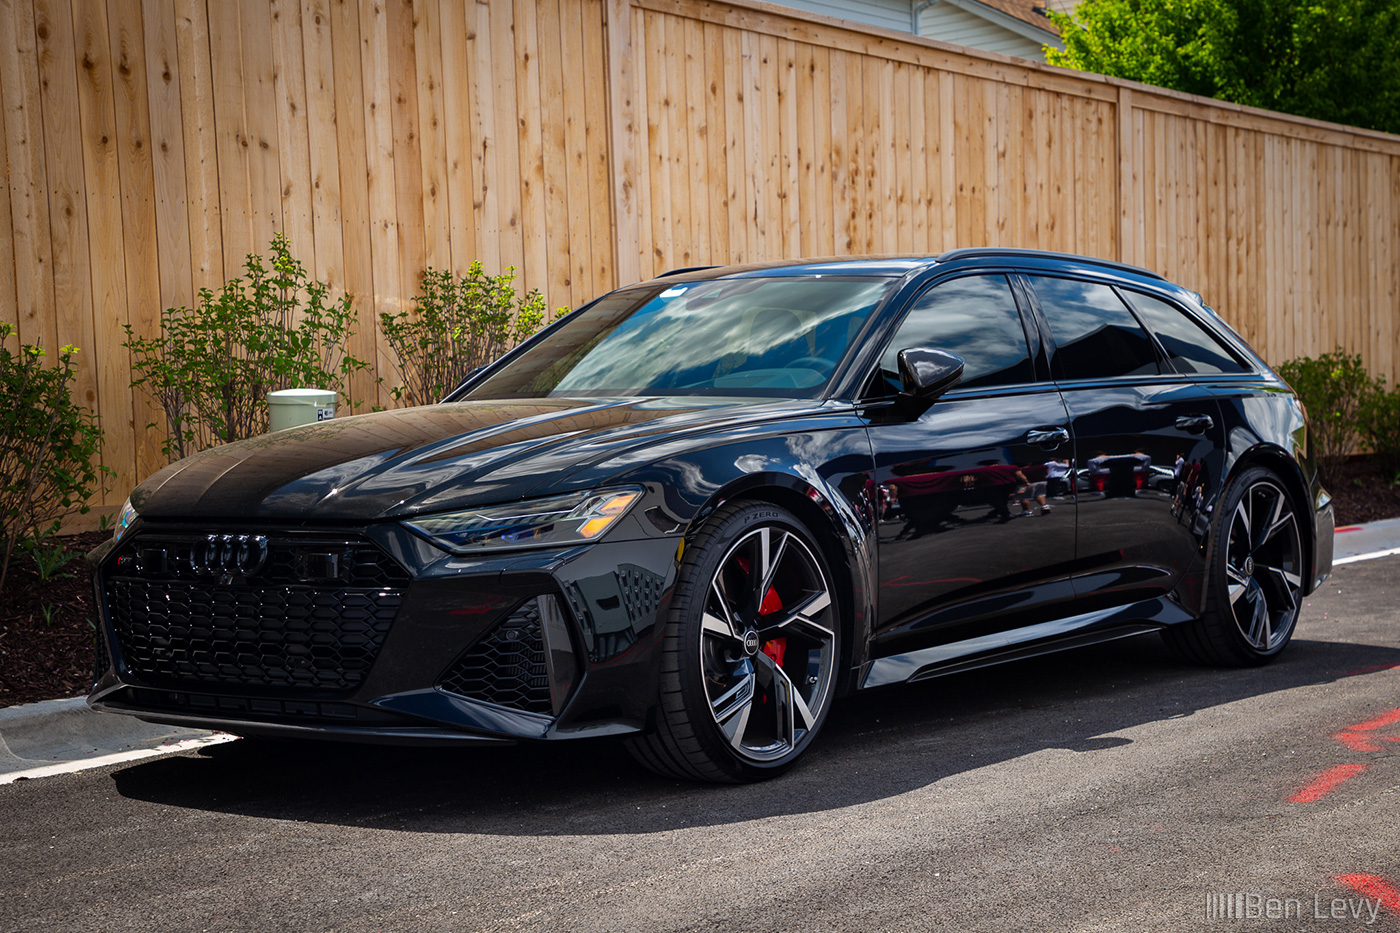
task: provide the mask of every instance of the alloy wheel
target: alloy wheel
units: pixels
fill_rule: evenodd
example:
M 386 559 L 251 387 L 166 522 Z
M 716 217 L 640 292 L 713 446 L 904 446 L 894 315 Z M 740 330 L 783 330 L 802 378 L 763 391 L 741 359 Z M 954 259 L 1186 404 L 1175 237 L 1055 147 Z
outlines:
M 1287 642 L 1297 618 L 1302 587 L 1301 538 L 1298 523 L 1285 490 L 1270 480 L 1262 480 L 1252 484 L 1241 498 L 1232 516 L 1225 568 L 1229 610 L 1241 635 L 1251 648 L 1262 653 L 1270 653 Z
M 817 723 L 832 686 L 837 651 L 830 584 L 808 544 L 796 533 L 779 526 L 767 525 L 752 530 L 735 541 L 718 565 L 705 596 L 700 637 L 701 674 L 714 722 L 737 755 L 755 762 L 769 762 L 785 757 L 798 748 Z

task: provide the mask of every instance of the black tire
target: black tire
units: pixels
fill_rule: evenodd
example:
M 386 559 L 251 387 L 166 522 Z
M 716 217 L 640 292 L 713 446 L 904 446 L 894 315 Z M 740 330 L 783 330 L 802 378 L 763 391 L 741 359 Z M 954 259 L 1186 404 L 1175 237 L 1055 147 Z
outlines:
M 822 728 L 835 693 L 840 629 L 839 609 L 828 564 L 813 534 L 789 511 L 765 502 L 738 502 L 720 508 L 685 547 L 675 593 L 664 626 L 657 707 L 653 729 L 627 740 L 628 749 L 641 764 L 664 776 L 709 782 L 740 783 L 776 777 L 796 763 Z
M 1182 656 L 1197 663 L 1238 667 L 1262 665 L 1277 657 L 1290 642 L 1300 610 L 1305 567 L 1302 530 L 1293 498 L 1277 475 L 1264 467 L 1251 467 L 1242 472 L 1223 493 L 1212 529 L 1205 610 L 1201 618 L 1163 630 L 1164 641 Z

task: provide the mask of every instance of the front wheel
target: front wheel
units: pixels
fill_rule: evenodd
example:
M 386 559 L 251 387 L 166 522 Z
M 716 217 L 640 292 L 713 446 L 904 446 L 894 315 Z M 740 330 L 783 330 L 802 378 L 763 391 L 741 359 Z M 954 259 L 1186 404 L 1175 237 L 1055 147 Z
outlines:
M 772 777 L 792 766 L 816 737 L 832 701 L 839 651 L 839 612 L 828 565 L 812 534 L 795 515 L 775 505 L 749 502 L 722 507 L 686 547 L 663 639 L 659 702 L 654 729 L 628 741 L 629 751 L 648 768 L 667 776 L 718 782 L 744 782 Z
M 1205 614 L 1193 622 L 1167 629 L 1164 634 L 1169 644 L 1194 661 L 1231 666 L 1246 666 L 1266 663 L 1281 652 L 1292 637 L 1301 604 L 1304 568 L 1303 538 L 1293 499 L 1277 476 L 1265 468 L 1255 467 L 1245 470 L 1222 496 L 1214 535 Z

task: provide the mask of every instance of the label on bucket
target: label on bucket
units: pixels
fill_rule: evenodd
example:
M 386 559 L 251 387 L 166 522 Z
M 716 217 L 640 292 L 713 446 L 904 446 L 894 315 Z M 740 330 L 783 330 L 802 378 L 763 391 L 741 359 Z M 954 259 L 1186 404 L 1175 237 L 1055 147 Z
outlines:
M 316 419 L 318 422 L 332 419 L 334 417 L 335 411 L 334 407 L 328 408 L 318 406 L 316 410 Z

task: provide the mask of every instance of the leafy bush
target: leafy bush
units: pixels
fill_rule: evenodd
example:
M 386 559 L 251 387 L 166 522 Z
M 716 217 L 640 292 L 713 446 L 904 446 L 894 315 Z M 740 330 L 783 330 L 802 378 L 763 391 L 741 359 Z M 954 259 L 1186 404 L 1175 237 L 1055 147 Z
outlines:
M 267 392 L 286 388 L 311 387 L 337 391 L 344 400 L 350 374 L 366 369 L 368 364 L 350 355 L 346 349 L 355 321 L 350 294 L 332 301 L 328 283 L 310 279 L 303 265 L 292 257 L 289 240 L 279 233 L 272 241 L 270 268 L 258 254 L 248 254 L 244 276 L 231 279 L 216 293 L 203 288 L 195 308 L 171 308 L 162 313 L 160 337 L 137 338 L 128 324 L 126 346 L 133 353 L 134 386 L 145 388 L 165 412 L 167 436 L 162 448 L 168 457 L 181 458 L 208 447 L 254 436 L 267 430 Z M 357 404 L 347 399 L 342 403 L 351 408 Z
M 434 403 L 462 382 L 471 371 L 490 362 L 539 329 L 545 320 L 546 302 L 537 289 L 518 300 L 514 286 L 515 268 L 496 276 L 485 275 L 480 262 L 473 262 L 465 275 L 457 278 L 450 271 L 427 268 L 421 273 L 420 292 L 411 311 L 381 314 L 381 329 L 394 354 L 402 385 L 393 389 L 394 398 L 411 406 Z
M 94 463 L 101 444 L 101 431 L 94 413 L 73 401 L 71 391 L 77 347 L 63 346 L 53 366 L 45 366 L 43 349 L 22 343 L 14 353 L 7 344 L 16 329 L 0 323 L 0 430 L 5 441 L 0 449 L 0 520 L 3 524 L 3 557 L 0 561 L 0 591 L 16 546 L 47 557 L 52 549 L 46 543 L 56 534 L 64 517 L 89 512 L 88 500 L 100 487 L 100 480 L 111 471 Z
M 1383 386 L 1366 371 L 1359 354 L 1349 354 L 1340 348 L 1316 358 L 1306 357 L 1289 360 L 1278 367 L 1279 374 L 1292 386 L 1307 409 L 1312 440 L 1324 477 L 1332 475 L 1348 454 L 1357 449 L 1360 439 L 1359 416 L 1368 399 Z
M 1373 452 L 1377 465 L 1387 479 L 1400 477 L 1400 386 L 1387 390 L 1380 384 L 1361 404 L 1358 414 L 1358 428 L 1362 439 Z

